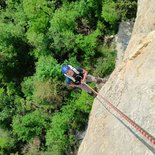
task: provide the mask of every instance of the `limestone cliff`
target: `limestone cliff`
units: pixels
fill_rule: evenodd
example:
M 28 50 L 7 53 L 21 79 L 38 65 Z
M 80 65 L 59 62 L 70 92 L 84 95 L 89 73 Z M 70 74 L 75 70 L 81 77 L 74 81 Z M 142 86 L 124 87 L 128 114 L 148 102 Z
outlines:
M 137 17 L 134 26 L 131 39 L 125 53 L 123 61 L 117 67 L 111 75 L 107 83 L 103 87 L 99 93 L 104 96 L 109 100 L 122 111 L 148 132 L 155 137 L 155 0 L 138 0 L 138 8 Z M 78 152 L 78 155 L 150 155 L 155 154 L 154 150 L 151 146 L 144 142 L 145 140 L 142 136 L 138 137 L 139 135 L 136 131 L 131 129 L 127 127 L 119 120 L 109 113 L 99 101 L 96 97 L 94 102 L 92 110 L 90 115 L 88 127 L 84 140 L 83 140 Z

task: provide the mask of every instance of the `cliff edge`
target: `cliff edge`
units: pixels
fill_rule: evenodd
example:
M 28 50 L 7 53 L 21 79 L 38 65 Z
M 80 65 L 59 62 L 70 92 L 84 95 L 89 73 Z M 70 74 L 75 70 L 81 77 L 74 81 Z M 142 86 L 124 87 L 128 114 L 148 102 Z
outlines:
M 111 75 L 109 79 L 105 85 L 104 85 L 99 93 L 101 94 L 113 103 L 119 109 L 133 120 L 149 133 L 155 137 L 155 0 L 138 0 L 138 8 L 137 15 L 132 34 L 132 36 L 125 52 L 124 58 L 120 64 L 116 68 Z M 85 137 L 80 146 L 78 153 L 78 155 L 150 155 L 155 154 L 155 150 L 152 146 L 145 142 L 146 140 L 134 130 L 126 125 L 107 111 L 103 105 L 105 102 L 98 96 L 94 101 L 89 120 L 88 127 Z M 103 102 L 102 104 L 100 100 Z

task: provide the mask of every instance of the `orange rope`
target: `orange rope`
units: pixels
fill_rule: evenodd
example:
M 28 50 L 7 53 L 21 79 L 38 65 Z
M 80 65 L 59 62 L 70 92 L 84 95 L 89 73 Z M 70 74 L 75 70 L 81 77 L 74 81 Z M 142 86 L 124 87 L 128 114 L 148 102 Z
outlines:
M 95 90 L 85 83 L 84 83 L 88 88 L 92 90 L 92 91 L 106 102 L 109 106 L 111 108 L 115 111 L 128 122 L 139 132 L 142 134 L 140 135 L 142 135 L 148 139 L 154 146 L 155 144 L 155 139 L 152 137 L 154 136 L 152 136 L 143 129 L 131 119 L 117 108 L 109 101 L 104 97 L 97 92 Z

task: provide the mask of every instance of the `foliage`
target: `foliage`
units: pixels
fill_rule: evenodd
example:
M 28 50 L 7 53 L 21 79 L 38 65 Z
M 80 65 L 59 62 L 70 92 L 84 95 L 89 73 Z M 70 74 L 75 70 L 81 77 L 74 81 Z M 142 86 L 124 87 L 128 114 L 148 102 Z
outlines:
M 92 102 L 92 98 L 91 98 L 84 92 L 83 91 L 81 95 L 72 93 L 73 99 L 66 104 L 66 105 L 62 107 L 61 112 L 55 113 L 51 121 L 51 128 L 48 130 L 46 138 L 47 142 L 47 146 L 50 147 L 51 150 L 57 154 L 58 154 L 61 152 L 66 150 L 69 146 L 73 146 L 75 143 L 75 137 L 73 133 L 76 132 L 73 130 L 77 129 L 81 129 L 80 128 L 81 121 L 84 125 L 86 122 L 86 118 L 85 114 L 86 112 L 87 116 L 90 111 L 90 105 L 85 103 L 90 103 Z M 81 117 L 77 117 L 80 113 L 80 111 L 84 113 L 81 113 Z
M 59 107 L 59 105 L 62 101 L 62 97 L 64 96 L 62 92 L 61 93 L 61 89 L 63 89 L 63 86 L 61 86 L 61 83 L 56 81 L 57 80 L 51 80 L 47 81 L 43 81 L 45 82 L 40 81 L 36 81 L 35 84 L 35 88 L 33 96 L 34 101 L 36 101 L 38 103 L 46 104 L 51 105 L 55 110 L 58 105 Z
M 121 19 L 126 20 L 126 19 L 130 19 L 136 16 L 137 9 L 136 5 L 137 7 L 137 0 L 118 0 L 118 4 L 117 2 L 116 6 L 118 14 L 120 14 Z
M 40 152 L 34 152 L 34 154 L 64 154 L 68 150 L 74 151 L 79 142 L 76 139 L 76 131 L 80 131 L 84 129 L 91 107 L 93 99 L 86 93 L 77 89 L 67 87 L 64 83 L 64 76 L 61 72 L 61 65 L 66 64 L 82 67 L 89 71 L 89 73 L 102 77 L 110 74 L 114 68 L 115 64 L 115 53 L 112 47 L 105 45 L 103 37 L 117 33 L 117 26 L 121 20 L 134 18 L 136 14 L 136 0 L 82 0 L 25 0 L 1 0 L 0 3 L 0 89 L 0 124 L 2 129 L 0 132 L 5 134 L 0 136 L 0 154 L 21 154 L 26 146 L 30 145 L 37 135 L 41 143 L 38 149 Z M 32 154 L 28 149 L 26 154 Z
M 51 79 L 57 78 L 56 77 L 60 78 L 62 77 L 61 70 L 61 65 L 57 63 L 57 62 L 54 58 L 49 55 L 47 56 L 40 56 L 40 57 L 37 63 L 36 64 L 36 76 L 35 74 L 36 79 L 43 80 L 52 78 Z
M 117 21 L 121 19 L 130 19 L 134 17 L 135 17 L 137 9 L 136 8 L 137 4 L 137 0 L 117 0 L 119 1 L 111 0 L 103 0 L 102 16 L 105 20 L 105 21 L 110 23 L 111 24 L 116 24 Z
M 8 150 L 13 147 L 14 143 L 14 140 L 11 136 L 10 132 L 6 130 L 4 130 L 0 128 L 0 154 L 2 150 L 2 155 L 5 148 L 6 149 Z
M 116 5 L 117 3 L 115 1 L 111 0 L 105 0 L 103 1 L 102 16 L 106 22 L 109 22 L 111 24 L 115 24 L 119 19 L 119 17 L 116 9 Z
M 11 121 L 12 115 L 14 114 L 15 110 L 15 106 L 13 102 L 14 98 L 12 94 L 7 94 L 10 93 L 12 92 L 9 92 L 9 89 L 8 92 L 9 93 L 6 92 L 4 88 L 1 88 L 0 91 L 0 121 L 3 126 L 4 127 L 8 127 Z
M 42 132 L 46 125 L 45 116 L 38 111 L 34 111 L 34 112 L 26 114 L 25 116 L 16 115 L 13 119 L 12 125 L 13 129 L 13 133 L 17 135 L 18 139 L 21 139 L 25 141 L 29 141 L 33 138 L 37 136 L 41 136 Z
M 112 47 L 111 49 L 107 47 L 102 46 L 104 47 L 100 48 L 100 49 L 102 56 L 102 57 L 98 59 L 98 61 L 95 66 L 96 68 L 95 72 L 94 70 L 94 75 L 99 77 L 103 77 L 110 74 L 113 70 L 115 66 L 115 58 L 116 52 Z
M 91 58 L 95 55 L 95 50 L 97 47 L 97 38 L 100 34 L 99 30 L 94 31 L 92 34 L 91 34 L 87 36 L 79 35 L 78 36 L 76 40 L 77 45 L 82 52 L 83 49 L 83 54 L 79 56 L 81 60 L 82 59 L 85 61 L 83 62 L 87 64 L 84 65 L 88 65 L 88 62 L 89 64 Z
M 27 26 L 28 29 L 26 33 L 27 38 L 29 42 L 30 43 L 36 47 L 40 49 L 44 49 L 45 39 L 46 41 L 44 32 L 47 31 L 47 28 L 49 24 L 50 13 L 51 15 L 53 11 L 53 9 L 49 8 L 47 2 L 43 0 L 32 0 L 34 1 L 28 0 L 23 0 L 23 8 L 25 15 L 28 19 Z
M 22 83 L 21 84 L 22 89 L 22 93 L 24 93 L 24 96 L 28 98 L 31 98 L 33 94 L 34 89 L 33 80 L 34 82 L 34 77 L 25 77 Z

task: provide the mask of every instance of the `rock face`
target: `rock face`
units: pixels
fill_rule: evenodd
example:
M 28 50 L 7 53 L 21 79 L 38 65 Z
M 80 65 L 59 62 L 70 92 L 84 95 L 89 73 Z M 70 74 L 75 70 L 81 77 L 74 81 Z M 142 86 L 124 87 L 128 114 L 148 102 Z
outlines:
M 116 68 L 108 80 L 99 93 L 101 94 L 109 100 L 118 108 L 153 136 L 155 137 L 155 0 L 138 0 L 138 8 L 137 17 L 134 26 L 131 39 L 125 53 L 123 60 Z M 93 106 L 90 116 L 89 121 L 88 128 L 84 139 L 82 142 L 77 155 L 150 155 L 155 154 L 155 146 L 151 145 L 147 140 L 126 123 L 126 121 L 122 120 L 125 124 L 108 112 L 103 105 L 106 104 L 99 96 L 95 100 Z M 102 102 L 101 104 L 100 99 Z
M 132 19 L 131 21 L 123 21 L 120 23 L 118 32 L 115 37 L 115 41 L 117 53 L 116 67 L 117 66 L 122 62 L 125 50 L 126 50 L 128 44 L 131 37 L 133 26 L 134 23 Z

